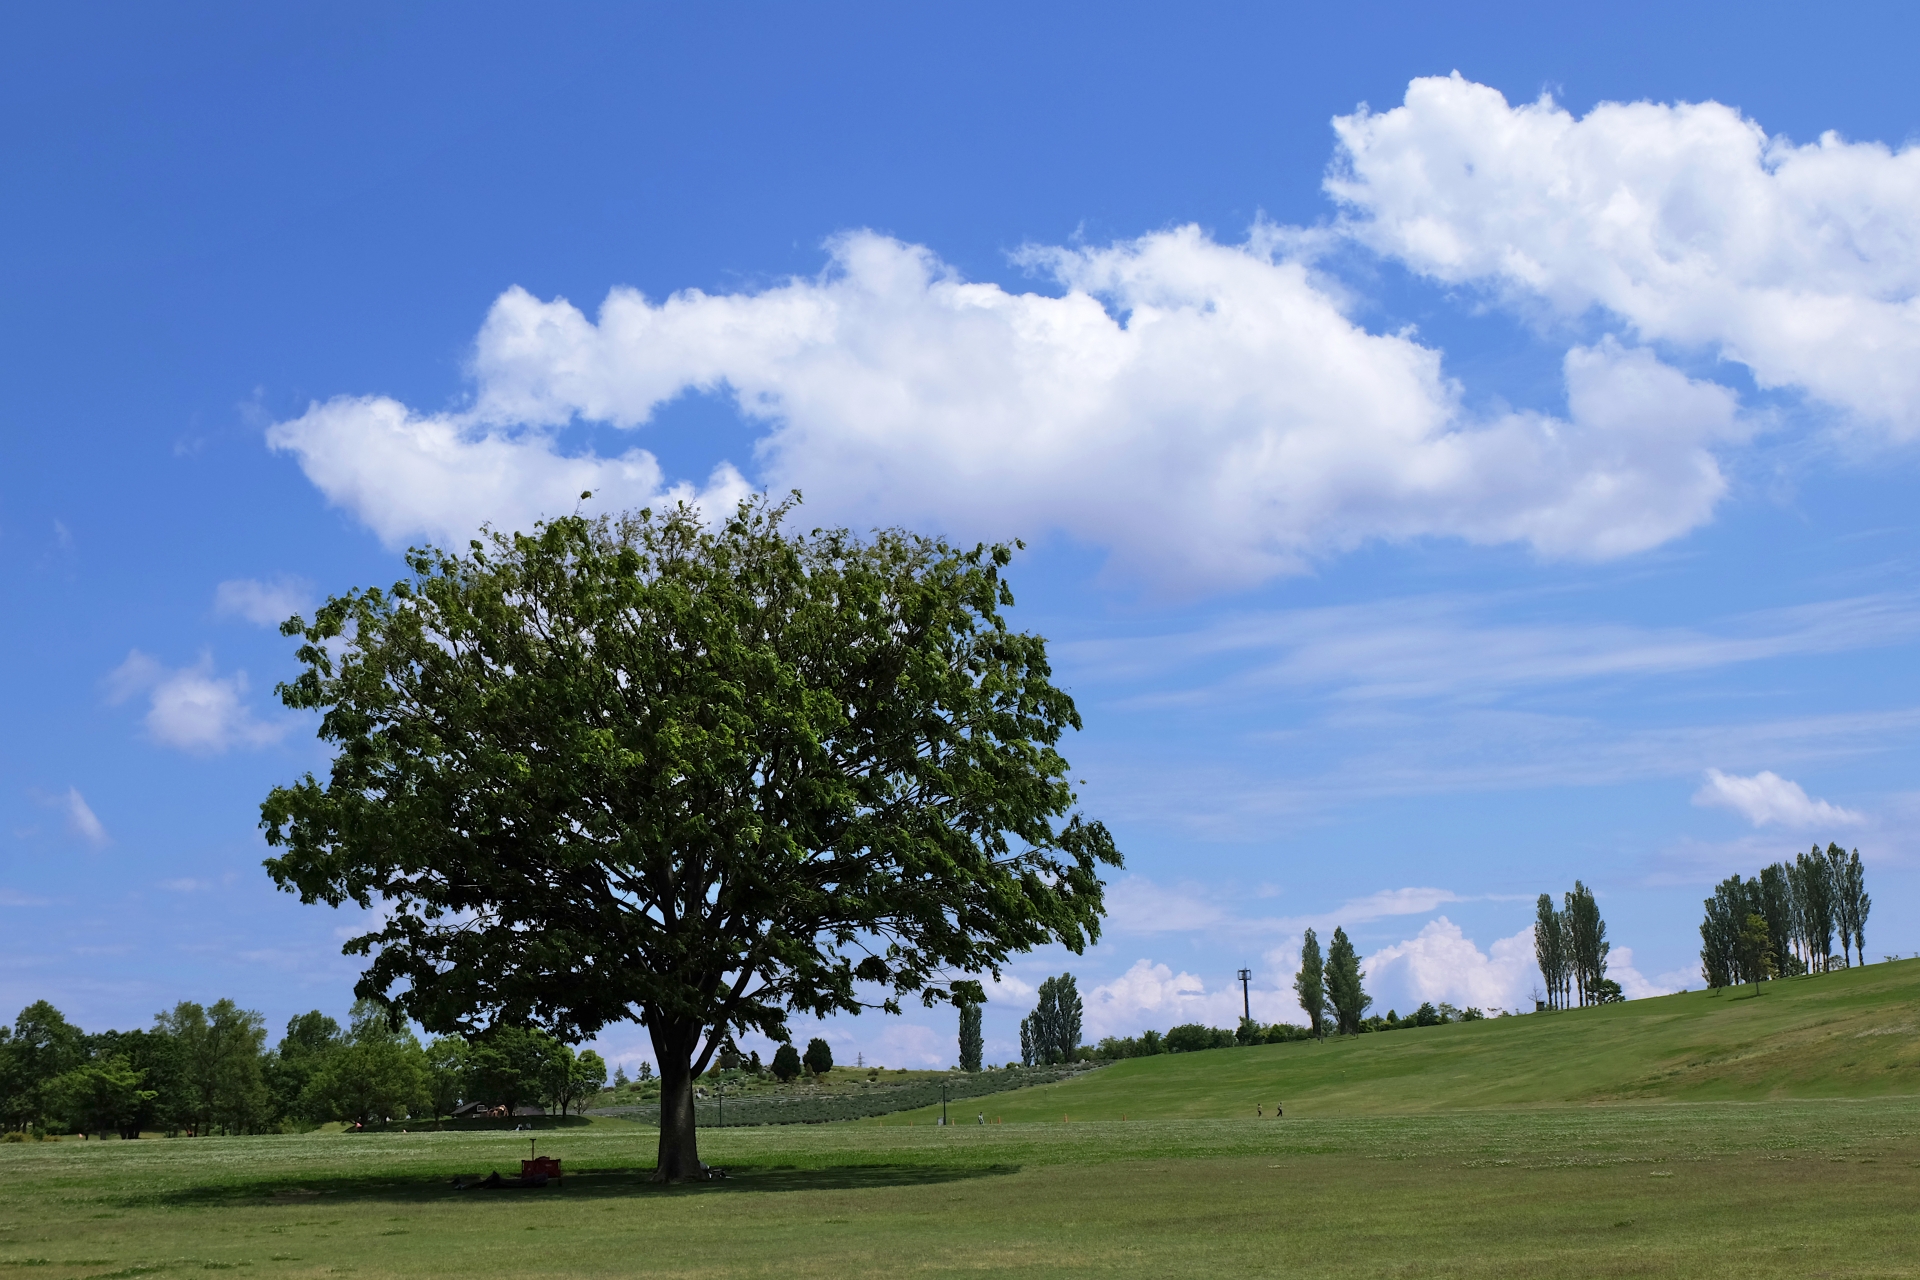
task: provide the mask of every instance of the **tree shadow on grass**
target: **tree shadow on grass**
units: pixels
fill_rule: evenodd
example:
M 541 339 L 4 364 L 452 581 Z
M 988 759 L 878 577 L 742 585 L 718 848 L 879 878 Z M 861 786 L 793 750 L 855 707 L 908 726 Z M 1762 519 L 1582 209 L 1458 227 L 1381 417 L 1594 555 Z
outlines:
M 872 1165 L 813 1168 L 745 1167 L 728 1169 L 726 1178 L 704 1183 L 665 1185 L 651 1182 L 652 1168 L 581 1169 L 567 1174 L 563 1182 L 539 1187 L 474 1187 L 490 1170 L 465 1170 L 458 1175 L 468 1187 L 454 1188 L 455 1172 L 430 1179 L 397 1177 L 387 1174 L 306 1179 L 294 1185 L 285 1180 L 246 1181 L 143 1192 L 131 1189 L 117 1198 L 125 1207 L 236 1207 L 244 1205 L 326 1208 L 358 1203 L 417 1204 L 460 1202 L 495 1205 L 501 1202 L 594 1201 L 692 1195 L 730 1195 L 812 1191 L 838 1191 L 938 1185 L 1018 1173 L 1017 1163 L 963 1168 L 904 1165 Z

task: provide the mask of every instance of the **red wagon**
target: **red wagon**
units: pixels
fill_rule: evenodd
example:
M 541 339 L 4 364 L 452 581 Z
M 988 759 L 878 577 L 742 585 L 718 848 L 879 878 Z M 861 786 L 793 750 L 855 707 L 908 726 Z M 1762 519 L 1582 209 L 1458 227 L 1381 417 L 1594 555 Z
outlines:
M 563 1185 L 561 1159 L 552 1157 L 538 1157 L 521 1161 L 522 1169 L 521 1178 L 523 1185 L 539 1185 L 547 1180 Z

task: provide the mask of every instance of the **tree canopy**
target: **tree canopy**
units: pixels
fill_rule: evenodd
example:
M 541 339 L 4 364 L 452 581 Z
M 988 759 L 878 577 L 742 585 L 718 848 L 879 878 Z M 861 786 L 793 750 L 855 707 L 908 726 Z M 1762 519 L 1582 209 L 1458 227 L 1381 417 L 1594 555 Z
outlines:
M 664 1083 L 659 1177 L 699 1177 L 690 1082 L 731 1033 L 752 1029 L 784 1041 L 789 1011 L 817 1015 L 985 996 L 978 980 L 1018 952 L 1054 940 L 1077 952 L 1099 935 L 1103 865 L 1121 865 L 1105 826 L 1076 814 L 1058 739 L 1081 722 L 1069 696 L 1052 685 L 1044 640 L 1006 625 L 1008 546 L 963 549 L 905 532 L 788 531 L 792 504 L 754 499 L 713 528 L 691 510 L 545 521 L 528 534 L 488 534 L 460 554 L 429 548 L 409 553 L 411 576 L 390 589 L 354 590 L 285 625 L 305 670 L 279 691 L 289 707 L 321 712 L 320 736 L 337 747 L 329 775 L 274 789 L 261 808 L 274 880 L 309 903 L 382 905 L 380 921 L 345 949 L 372 958 L 355 990 L 435 1032 L 473 1035 L 498 1024 L 540 1026 L 571 1042 L 634 1018 L 648 1026 Z

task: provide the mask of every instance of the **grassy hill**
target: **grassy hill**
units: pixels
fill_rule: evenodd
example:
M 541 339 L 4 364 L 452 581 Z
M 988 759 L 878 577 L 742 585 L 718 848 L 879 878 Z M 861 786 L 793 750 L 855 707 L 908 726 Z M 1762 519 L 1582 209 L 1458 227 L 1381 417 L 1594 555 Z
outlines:
M 1920 1095 L 1920 960 L 1906 960 L 1728 992 L 1694 992 L 1581 1010 L 1373 1034 L 1348 1039 L 1218 1050 L 1126 1060 L 1078 1079 L 958 1105 L 954 1120 L 971 1122 L 979 1110 L 1008 1122 L 1252 1117 L 1256 1104 L 1284 1103 L 1288 1117 L 1377 1114 L 1611 1101 L 1745 1101 Z M 938 1113 L 937 1107 L 881 1118 L 876 1124 L 925 1123 Z

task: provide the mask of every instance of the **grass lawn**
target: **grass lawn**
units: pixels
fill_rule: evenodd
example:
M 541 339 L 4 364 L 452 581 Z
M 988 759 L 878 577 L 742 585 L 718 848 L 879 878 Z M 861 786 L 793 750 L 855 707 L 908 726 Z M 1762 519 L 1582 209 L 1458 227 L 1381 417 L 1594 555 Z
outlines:
M 963 1103 L 957 1119 L 988 1110 L 1006 1123 L 933 1127 L 928 1112 L 844 1124 L 707 1130 L 702 1155 L 734 1174 L 728 1182 L 675 1189 L 649 1185 L 653 1129 L 613 1118 L 574 1123 L 539 1135 L 540 1154 L 561 1156 L 569 1173 L 564 1188 L 455 1192 L 453 1176 L 517 1172 L 524 1135 L 477 1132 L 0 1144 L 0 1278 L 130 1277 L 235 1270 L 258 1276 L 975 1276 L 1394 1276 L 1920 1277 L 1920 961 L 1770 985 L 1762 994 L 1683 995 L 1573 1013 L 1124 1062 L 1063 1083 Z M 1285 1100 L 1285 1119 L 1255 1118 L 1253 1104 Z
M 1570 1011 L 1372 1034 L 1322 1043 L 1304 1042 L 1126 1060 L 1073 1080 L 962 1104 L 949 1113 L 970 1122 L 981 1112 L 1013 1122 L 1166 1117 L 1229 1118 L 1282 1102 L 1289 1118 L 1629 1100 L 1742 1101 L 1920 1095 L 1920 960 L 1906 960 L 1715 994 L 1702 991 Z M 929 1123 L 938 1106 L 868 1121 L 873 1124 Z
M 117 1277 L 241 1269 L 252 1275 L 559 1276 L 1135 1275 L 1468 1276 L 1920 1276 L 1920 1099 L 1758 1103 L 1636 1104 L 1403 1116 L 1067 1123 L 956 1127 L 810 1126 L 712 1131 L 702 1154 L 735 1173 L 728 1183 L 676 1189 L 648 1186 L 653 1132 L 612 1120 L 542 1136 L 540 1149 L 575 1170 L 562 1189 L 454 1192 L 452 1175 L 513 1170 L 526 1142 L 511 1134 L 342 1135 L 0 1146 L 0 1276 Z

